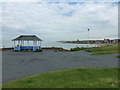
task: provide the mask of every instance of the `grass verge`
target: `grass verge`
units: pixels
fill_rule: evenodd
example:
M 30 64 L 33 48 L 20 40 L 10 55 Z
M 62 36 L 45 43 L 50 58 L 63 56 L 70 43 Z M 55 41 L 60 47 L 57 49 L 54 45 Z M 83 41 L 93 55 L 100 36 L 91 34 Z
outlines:
M 80 48 L 81 47 L 71 48 L 70 52 L 71 51 L 75 51 L 84 50 L 88 52 L 92 52 L 91 56 L 92 55 L 96 55 L 109 54 L 120 53 L 120 48 L 118 48 L 120 45 L 120 44 L 114 44 L 112 45 L 108 45 L 97 47 L 83 48 L 84 47 Z
M 120 44 L 115 44 L 113 45 L 108 45 L 97 47 L 93 47 L 86 50 L 88 52 L 92 52 L 94 53 L 90 55 L 96 55 L 109 54 L 120 53 L 120 48 L 118 48 Z
M 66 70 L 52 72 L 48 72 L 40 75 L 32 76 L 25 78 L 23 78 L 19 80 L 12 81 L 8 83 L 3 84 L 3 88 L 117 88 L 118 86 L 118 70 L 120 69 L 116 68 L 80 68 L 76 69 Z

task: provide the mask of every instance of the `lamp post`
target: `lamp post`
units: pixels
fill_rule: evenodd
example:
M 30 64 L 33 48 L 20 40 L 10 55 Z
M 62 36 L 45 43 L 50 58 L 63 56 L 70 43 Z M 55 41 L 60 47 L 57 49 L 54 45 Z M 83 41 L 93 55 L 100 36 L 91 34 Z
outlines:
M 91 29 L 88 29 L 88 45 L 89 43 L 89 30 Z

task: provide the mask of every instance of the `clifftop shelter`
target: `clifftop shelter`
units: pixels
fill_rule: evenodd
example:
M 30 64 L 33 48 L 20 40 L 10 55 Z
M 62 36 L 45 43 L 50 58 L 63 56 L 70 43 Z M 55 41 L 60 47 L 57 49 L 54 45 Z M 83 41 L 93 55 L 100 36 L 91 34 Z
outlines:
M 41 41 L 43 41 L 43 40 L 39 38 L 35 35 L 20 35 L 20 36 L 12 40 L 14 43 L 14 50 L 16 51 L 29 50 L 30 50 L 34 51 L 42 49 L 41 48 Z M 26 44 L 27 41 L 27 46 Z M 31 44 L 31 42 L 32 42 L 32 43 Z

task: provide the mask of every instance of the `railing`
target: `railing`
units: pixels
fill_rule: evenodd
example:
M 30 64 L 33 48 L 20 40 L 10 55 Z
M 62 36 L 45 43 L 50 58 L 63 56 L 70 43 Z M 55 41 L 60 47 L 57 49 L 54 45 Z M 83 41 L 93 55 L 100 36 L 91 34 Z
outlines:
M 14 50 L 33 50 L 34 51 L 38 49 L 42 49 L 41 48 L 40 46 L 16 46 L 15 48 L 14 46 Z

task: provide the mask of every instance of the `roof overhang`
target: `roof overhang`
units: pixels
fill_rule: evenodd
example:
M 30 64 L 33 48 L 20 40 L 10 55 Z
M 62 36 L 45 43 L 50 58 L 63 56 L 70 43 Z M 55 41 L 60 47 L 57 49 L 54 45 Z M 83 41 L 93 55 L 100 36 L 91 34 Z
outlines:
M 43 40 L 39 38 L 35 35 L 20 35 L 20 36 L 12 40 L 13 41 L 43 41 Z

